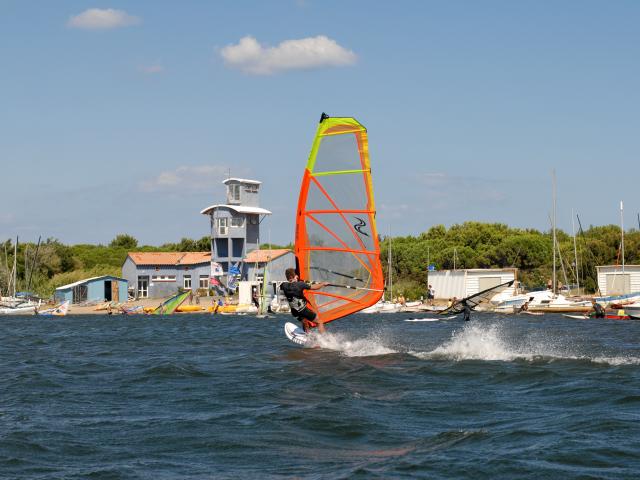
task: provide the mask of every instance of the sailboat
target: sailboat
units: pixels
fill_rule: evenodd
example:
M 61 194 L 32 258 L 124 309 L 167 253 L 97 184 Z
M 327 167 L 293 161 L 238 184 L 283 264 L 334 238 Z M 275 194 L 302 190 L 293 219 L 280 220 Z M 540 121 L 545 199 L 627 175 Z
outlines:
M 16 293 L 17 277 L 17 252 L 19 240 L 17 236 L 14 246 L 13 266 L 9 280 L 8 293 L 13 290 L 11 296 L 0 298 L 0 315 L 28 315 L 35 314 L 41 303 L 39 299 L 37 303 L 28 298 L 20 296 Z M 40 238 L 37 245 L 40 246 Z M 5 251 L 5 260 L 6 258 L 6 249 Z M 25 266 L 26 264 L 26 256 L 25 258 Z
M 384 285 L 375 215 L 375 209 L 369 156 L 367 130 L 356 119 L 348 117 L 330 117 L 323 113 L 321 117 L 303 178 L 298 202 L 294 253 L 300 278 L 308 282 L 325 282 L 329 285 L 319 290 L 306 290 L 305 294 L 312 310 L 326 323 L 363 310 L 377 303 L 383 295 Z

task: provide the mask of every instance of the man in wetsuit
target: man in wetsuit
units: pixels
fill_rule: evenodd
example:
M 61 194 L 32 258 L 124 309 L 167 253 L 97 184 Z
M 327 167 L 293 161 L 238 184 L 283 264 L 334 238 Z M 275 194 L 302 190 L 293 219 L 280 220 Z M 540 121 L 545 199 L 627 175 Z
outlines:
M 311 326 L 310 321 L 316 322 L 320 333 L 325 333 L 324 322 L 316 318 L 316 313 L 309 308 L 307 301 L 304 296 L 304 290 L 317 290 L 329 285 L 326 283 L 310 284 L 300 280 L 294 268 L 290 268 L 285 271 L 287 282 L 282 283 L 280 287 L 284 294 L 289 304 L 293 316 L 303 324 L 304 331 L 308 332 Z
M 463 308 L 463 320 L 466 321 L 470 321 L 470 318 L 471 308 L 466 301 L 464 301 L 462 302 Z
M 593 313 L 594 318 L 605 318 L 605 311 L 603 307 L 594 299 L 592 299 L 592 303 L 594 311 L 594 315 Z

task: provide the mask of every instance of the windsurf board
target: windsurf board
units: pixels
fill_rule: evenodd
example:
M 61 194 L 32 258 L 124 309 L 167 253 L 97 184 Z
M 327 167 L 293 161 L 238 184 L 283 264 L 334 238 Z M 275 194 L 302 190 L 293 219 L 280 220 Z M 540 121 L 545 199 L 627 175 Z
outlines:
M 288 339 L 297 344 L 301 345 L 305 345 L 309 338 L 307 333 L 299 326 L 291 322 L 286 322 L 284 326 L 285 335 L 286 335 Z

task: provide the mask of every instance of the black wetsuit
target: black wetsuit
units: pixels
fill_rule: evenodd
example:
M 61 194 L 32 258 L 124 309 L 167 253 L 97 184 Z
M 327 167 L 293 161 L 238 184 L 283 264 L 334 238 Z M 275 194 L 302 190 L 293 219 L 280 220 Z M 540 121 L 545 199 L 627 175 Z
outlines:
M 313 321 L 316 317 L 316 313 L 309 309 L 303 291 L 312 288 L 308 282 L 298 281 L 296 282 L 285 282 L 281 284 L 280 288 L 283 292 L 289 304 L 291 310 L 291 314 L 300 321 L 309 320 Z
M 463 317 L 464 321 L 470 321 L 470 316 L 471 310 L 470 306 L 466 303 L 464 303 L 463 306 L 464 310 L 463 311 Z
M 603 307 L 598 303 L 597 302 L 593 304 L 594 312 L 594 317 L 597 318 L 605 318 L 605 311 Z

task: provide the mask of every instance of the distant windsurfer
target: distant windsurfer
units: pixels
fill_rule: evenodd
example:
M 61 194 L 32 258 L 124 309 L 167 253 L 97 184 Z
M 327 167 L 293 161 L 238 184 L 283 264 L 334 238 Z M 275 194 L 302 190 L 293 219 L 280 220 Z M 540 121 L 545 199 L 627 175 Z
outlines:
M 603 307 L 594 299 L 592 299 L 592 304 L 594 312 L 593 316 L 596 318 L 605 318 L 605 311 Z
M 466 321 L 470 321 L 471 308 L 468 303 L 464 300 L 462 301 L 463 311 L 463 320 Z
M 328 285 L 328 283 L 323 283 L 311 284 L 300 280 L 294 268 L 289 268 L 284 272 L 287 282 L 283 282 L 280 287 L 284 294 L 289 304 L 293 316 L 303 324 L 304 331 L 308 332 L 311 326 L 311 322 L 315 322 L 320 333 L 325 333 L 324 321 L 317 319 L 317 314 L 309 308 L 307 301 L 304 296 L 304 290 L 318 290 Z

